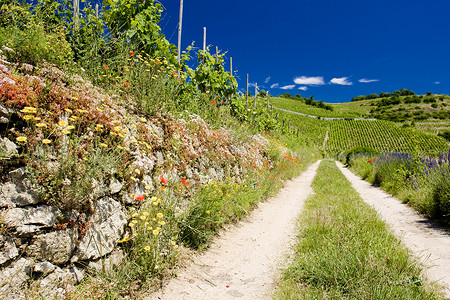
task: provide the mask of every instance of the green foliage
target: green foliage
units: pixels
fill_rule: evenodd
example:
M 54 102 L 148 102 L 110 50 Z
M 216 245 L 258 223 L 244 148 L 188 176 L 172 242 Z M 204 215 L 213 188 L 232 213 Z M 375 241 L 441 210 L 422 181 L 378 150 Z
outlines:
M 198 60 L 199 64 L 195 70 L 189 69 L 188 72 L 193 84 L 197 86 L 202 93 L 210 93 L 212 96 L 220 99 L 219 105 L 222 104 L 228 103 L 228 98 L 236 94 L 237 88 L 237 83 L 234 77 L 228 72 L 226 72 L 224 66 L 223 67 L 225 53 L 214 56 L 209 53 L 209 48 L 205 51 L 199 50 Z
M 171 64 L 176 64 L 176 55 L 177 50 L 175 45 L 169 43 L 165 36 L 161 33 L 161 29 L 158 24 L 160 20 L 163 9 L 161 4 L 152 0 L 148 1 L 128 0 L 104 0 L 105 9 L 104 18 L 105 23 L 113 37 L 116 38 L 123 35 L 125 40 L 129 41 L 132 48 L 141 50 L 153 57 L 157 57 L 164 56 Z
M 44 60 L 59 66 L 63 66 L 73 61 L 73 53 L 69 44 L 65 39 L 65 33 L 63 28 L 59 27 L 50 32 L 46 32 L 43 25 L 39 24 L 31 23 L 23 30 L 13 27 L 0 27 L 0 45 L 4 45 L 12 49 L 12 52 L 4 51 L 9 61 L 25 63 L 36 65 L 41 64 Z

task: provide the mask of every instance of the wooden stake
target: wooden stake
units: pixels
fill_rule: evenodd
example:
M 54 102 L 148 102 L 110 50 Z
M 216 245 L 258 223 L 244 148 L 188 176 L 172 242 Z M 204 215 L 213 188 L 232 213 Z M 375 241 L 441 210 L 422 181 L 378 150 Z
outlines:
M 248 100 L 248 90 L 249 82 L 248 84 L 249 79 L 249 75 L 247 73 L 247 77 L 246 90 L 246 96 L 247 104 L 246 106 L 248 110 L 248 103 L 249 105 Z
M 180 0 L 180 9 L 179 16 L 178 41 L 178 55 L 177 60 L 178 58 L 178 62 L 180 65 L 181 57 L 181 40 L 182 26 L 183 8 L 183 0 Z
M 216 46 L 216 65 L 218 62 L 218 46 Z
M 257 83 L 255 83 L 255 89 L 254 104 L 254 108 L 256 108 L 257 94 Z
M 97 3 L 95 6 L 96 16 L 97 20 L 99 16 L 99 6 Z
M 207 51 L 206 50 L 206 27 L 203 27 L 203 52 Z
M 233 70 L 232 57 L 230 57 L 230 73 L 233 77 Z

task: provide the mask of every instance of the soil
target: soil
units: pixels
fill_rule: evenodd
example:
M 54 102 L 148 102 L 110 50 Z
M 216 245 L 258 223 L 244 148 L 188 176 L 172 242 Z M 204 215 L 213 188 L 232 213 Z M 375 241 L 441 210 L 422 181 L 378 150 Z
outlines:
M 167 283 L 164 288 L 145 299 L 270 299 L 283 268 L 289 264 L 296 232 L 296 221 L 308 196 L 312 193 L 311 184 L 320 162 L 316 162 L 297 178 L 288 182 L 278 195 L 261 204 L 243 221 L 230 226 L 221 232 L 212 246 L 204 252 L 193 256 L 184 268 L 180 269 L 178 276 Z M 337 163 L 340 169 L 365 201 L 377 210 L 380 216 L 425 267 L 424 276 L 442 287 L 446 296 L 450 298 L 450 234 L 444 230 L 432 226 L 428 220 L 400 201 L 359 178 L 341 164 Z
M 383 221 L 389 225 L 393 232 L 422 264 L 424 267 L 424 275 L 430 280 L 442 286 L 447 298 L 450 298 L 450 233 L 444 229 L 438 227 L 434 225 L 427 219 L 399 200 L 367 182 L 362 180 L 348 169 L 342 164 L 337 161 L 337 165 L 364 201 L 373 207 L 378 213 Z
M 296 221 L 306 199 L 312 191 L 311 184 L 320 162 L 316 162 L 297 178 L 288 182 L 278 195 L 262 203 L 243 221 L 231 226 L 222 232 L 211 247 L 206 251 L 192 258 L 192 262 L 185 268 L 180 271 L 178 277 L 173 279 L 160 291 L 146 299 L 237 299 L 271 299 L 271 294 L 276 286 L 275 280 L 280 276 L 281 267 L 286 265 L 287 259 L 293 251 L 291 242 L 295 241 L 296 227 Z

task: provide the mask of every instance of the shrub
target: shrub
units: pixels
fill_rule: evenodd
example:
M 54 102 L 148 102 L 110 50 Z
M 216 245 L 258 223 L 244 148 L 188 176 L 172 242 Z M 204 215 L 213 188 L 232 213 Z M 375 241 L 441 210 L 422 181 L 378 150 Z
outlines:
M 15 50 L 11 52 L 6 52 L 7 59 L 10 61 L 37 65 L 45 61 L 55 64 L 59 66 L 63 66 L 73 60 L 73 53 L 69 44 L 65 39 L 65 34 L 63 28 L 57 28 L 51 33 L 45 31 L 43 25 L 31 24 L 26 27 L 23 31 L 13 27 L 1 28 L 0 26 L 0 45 L 4 45 Z

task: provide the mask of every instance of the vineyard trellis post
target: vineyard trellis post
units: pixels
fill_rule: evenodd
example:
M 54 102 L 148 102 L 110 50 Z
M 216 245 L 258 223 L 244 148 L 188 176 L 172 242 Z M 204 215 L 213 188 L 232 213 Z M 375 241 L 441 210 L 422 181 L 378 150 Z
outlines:
M 78 30 L 79 12 L 79 0 L 73 0 L 73 14 L 74 30 Z
M 218 46 L 216 46 L 216 65 L 218 62 Z
M 273 105 L 271 103 L 271 115 L 273 118 Z
M 98 20 L 99 16 L 99 6 L 97 3 L 95 6 L 96 17 Z
M 178 57 L 177 55 L 178 64 L 180 64 L 181 60 L 181 42 L 182 26 L 183 8 L 183 0 L 180 0 L 180 5 L 179 18 L 178 35 Z
M 255 90 L 254 103 L 254 107 L 256 110 L 257 95 L 257 83 L 255 83 Z
M 206 27 L 203 27 L 203 52 L 207 51 L 206 50 Z
M 248 104 L 248 94 L 249 90 L 248 92 L 249 82 L 249 74 L 247 74 L 246 90 L 246 103 L 247 101 L 246 107 L 248 111 L 249 102 Z
M 230 73 L 232 77 L 233 75 L 233 68 L 232 57 L 230 57 Z

